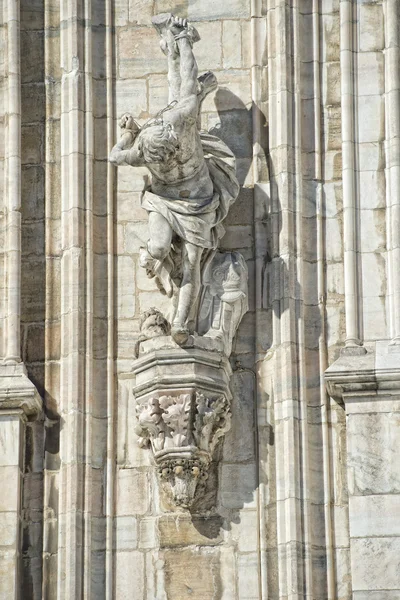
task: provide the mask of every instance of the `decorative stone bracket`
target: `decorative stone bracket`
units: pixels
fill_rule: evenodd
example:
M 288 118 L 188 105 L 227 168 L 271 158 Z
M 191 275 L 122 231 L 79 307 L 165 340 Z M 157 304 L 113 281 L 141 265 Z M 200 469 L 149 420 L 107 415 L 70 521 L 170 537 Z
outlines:
M 184 507 L 189 507 L 208 477 L 208 468 L 218 441 L 229 427 L 229 401 L 223 396 L 210 398 L 194 391 L 174 395 L 151 396 L 146 403 L 137 405 L 138 425 L 135 432 L 140 436 L 138 442 L 141 447 L 151 446 L 161 480 L 169 485 L 175 504 Z
M 201 338 L 191 338 L 190 347 L 180 347 L 167 335 L 142 342 L 143 353 L 135 363 L 133 369 L 136 375 L 136 385 L 133 391 L 136 399 L 136 412 L 138 421 L 135 429 L 139 445 L 144 448 L 151 448 L 163 489 L 175 504 L 183 508 L 189 508 L 205 489 L 210 465 L 213 460 L 219 440 L 229 428 L 231 394 L 229 388 L 230 364 L 221 352 L 201 346 L 211 346 L 212 341 Z

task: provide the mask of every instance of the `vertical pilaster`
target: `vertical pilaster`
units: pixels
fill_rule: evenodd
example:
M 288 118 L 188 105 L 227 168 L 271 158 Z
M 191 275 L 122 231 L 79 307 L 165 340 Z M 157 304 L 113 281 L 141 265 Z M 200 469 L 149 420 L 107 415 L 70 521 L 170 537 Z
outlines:
M 323 174 L 322 122 L 321 67 L 320 39 L 321 33 L 320 21 L 321 17 L 319 0 L 313 0 L 312 17 L 313 40 L 314 104 L 314 135 L 315 157 L 316 204 L 315 208 L 316 228 L 317 293 L 318 308 L 320 323 L 320 330 L 318 338 L 318 354 L 320 371 L 319 386 L 321 409 L 321 436 L 323 451 L 323 481 L 324 525 L 326 556 L 326 572 L 327 594 L 328 600 L 334 600 L 336 594 L 335 585 L 333 550 L 332 496 L 329 429 L 328 425 L 330 400 L 326 390 L 323 374 L 328 365 L 326 331 L 326 298 L 325 291 L 326 287 L 325 266 L 324 231 Z
M 60 33 L 62 78 L 61 83 L 61 220 L 62 240 L 61 275 L 61 371 L 59 415 L 63 424 L 60 435 L 60 486 L 58 532 L 58 565 L 57 598 L 82 598 L 84 563 L 83 557 L 84 505 L 85 421 L 84 407 L 85 391 L 86 304 L 85 275 L 85 78 L 84 32 L 85 3 L 80 0 L 60 0 Z
M 20 600 L 22 584 L 21 579 L 21 524 L 22 516 L 21 512 L 25 449 L 25 424 L 28 417 L 38 414 L 41 409 L 41 401 L 34 386 L 28 379 L 22 365 L 1 365 L 0 370 L 0 486 L 1 490 L 0 501 L 0 597 L 9 600 Z
M 114 565 L 113 558 L 114 540 L 115 472 L 116 465 L 115 430 L 115 387 L 114 364 L 114 287 L 111 282 L 114 282 L 114 167 L 109 161 L 107 167 L 107 189 L 106 193 L 107 219 L 107 278 L 108 284 L 107 307 L 107 436 L 105 509 L 106 523 L 106 583 L 105 596 L 107 600 L 112 600 L 114 596 Z M 114 130 L 113 73 L 113 0 L 106 0 L 106 31 L 105 35 L 106 61 L 106 87 L 107 109 L 107 157 L 113 145 L 115 139 Z
M 5 4 L 6 9 L 7 41 L 7 66 L 6 70 L 7 86 L 7 91 L 5 95 L 6 105 L 6 157 L 5 166 L 6 196 L 7 200 L 6 209 L 6 260 L 5 264 L 6 280 L 6 304 L 5 341 L 4 355 L 7 362 L 12 363 L 20 362 L 21 274 L 21 88 L 20 65 L 20 0 L 8 0 Z
M 276 486 L 277 556 L 279 596 L 294 600 L 302 598 L 312 587 L 309 564 L 311 558 L 309 542 L 307 471 L 307 453 L 304 444 L 304 413 L 305 391 L 303 387 L 302 366 L 304 343 L 297 321 L 301 313 L 301 289 L 297 279 L 302 270 L 301 243 L 301 199 L 302 177 L 300 71 L 299 41 L 300 31 L 299 21 L 301 17 L 296 3 L 281 2 L 269 3 L 268 17 L 269 21 L 269 109 L 271 181 L 271 277 L 269 282 L 272 313 L 272 326 L 273 344 L 270 353 L 274 361 L 274 372 L 270 375 L 274 406 L 276 468 Z
M 353 40 L 354 20 L 353 15 L 354 7 L 353 0 L 340 0 L 340 50 L 341 84 L 342 130 L 342 155 L 343 165 L 342 169 L 343 185 L 343 219 L 344 253 L 345 299 L 346 327 L 346 347 L 356 347 L 361 345 L 359 302 L 358 269 L 357 220 L 357 198 L 355 152 L 355 141 L 354 118 L 355 111 L 354 94 L 354 47 Z
M 387 228 L 389 273 L 388 282 L 389 286 L 391 333 L 394 343 L 400 344 L 400 271 L 399 267 L 400 261 L 400 204 L 400 75 L 399 71 L 400 49 L 400 39 L 399 28 L 400 10 L 397 0 L 388 0 L 384 3 L 385 27 L 385 99 L 386 121 L 386 162 L 387 184 Z

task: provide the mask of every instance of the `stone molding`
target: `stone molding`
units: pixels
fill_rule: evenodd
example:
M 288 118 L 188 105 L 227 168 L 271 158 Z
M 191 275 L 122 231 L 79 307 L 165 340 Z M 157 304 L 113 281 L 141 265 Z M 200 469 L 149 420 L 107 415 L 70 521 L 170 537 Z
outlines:
M 374 342 L 366 347 L 367 352 L 365 354 L 350 356 L 344 351 L 339 359 L 325 371 L 325 381 L 329 395 L 337 401 L 346 403 L 357 401 L 370 400 L 372 395 L 377 400 L 400 394 L 400 347 L 392 344 L 388 341 L 383 340 Z
M 34 418 L 42 411 L 42 400 L 36 388 L 27 375 L 26 369 L 22 362 L 16 365 L 0 364 L 0 412 L 7 412 L 17 410 L 23 411 L 24 415 L 29 418 Z

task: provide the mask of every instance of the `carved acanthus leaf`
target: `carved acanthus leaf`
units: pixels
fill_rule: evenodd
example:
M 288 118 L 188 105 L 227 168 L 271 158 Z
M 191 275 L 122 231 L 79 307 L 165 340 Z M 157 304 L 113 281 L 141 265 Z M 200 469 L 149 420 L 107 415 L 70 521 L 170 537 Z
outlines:
M 155 451 L 161 450 L 163 448 L 165 435 L 164 426 L 161 416 L 162 412 L 157 398 L 151 397 L 145 405 L 140 405 L 137 407 L 139 427 L 136 431 L 139 436 L 138 444 L 143 446 L 150 441 Z
M 229 411 L 229 403 L 223 396 L 212 399 L 206 397 L 202 394 L 196 394 L 196 405 L 197 411 L 194 429 L 194 436 L 199 449 L 207 451 L 212 455 L 218 440 L 224 433 L 227 429 L 227 423 Z
M 160 407 L 163 409 L 162 418 L 171 431 L 173 441 L 175 446 L 181 446 L 189 443 L 189 419 L 191 407 L 191 394 L 182 394 L 176 397 L 167 396 L 163 396 L 159 398 Z

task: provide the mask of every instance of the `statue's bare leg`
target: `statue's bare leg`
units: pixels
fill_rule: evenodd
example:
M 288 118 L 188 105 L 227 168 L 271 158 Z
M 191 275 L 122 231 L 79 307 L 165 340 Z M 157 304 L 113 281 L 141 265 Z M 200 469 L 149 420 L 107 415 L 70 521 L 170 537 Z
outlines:
M 193 305 L 197 300 L 201 285 L 200 270 L 200 264 L 203 248 L 194 245 L 186 242 L 184 246 L 183 265 L 183 276 L 179 294 L 177 310 L 172 327 L 172 335 L 176 342 L 182 345 L 188 338 L 189 333 L 187 323 Z
M 167 220 L 160 214 L 156 212 L 149 212 L 149 234 L 148 251 L 153 259 L 162 261 L 169 253 L 171 246 L 173 231 Z

